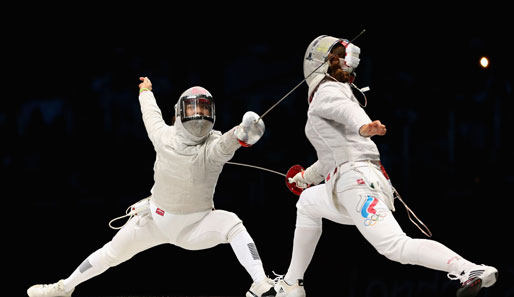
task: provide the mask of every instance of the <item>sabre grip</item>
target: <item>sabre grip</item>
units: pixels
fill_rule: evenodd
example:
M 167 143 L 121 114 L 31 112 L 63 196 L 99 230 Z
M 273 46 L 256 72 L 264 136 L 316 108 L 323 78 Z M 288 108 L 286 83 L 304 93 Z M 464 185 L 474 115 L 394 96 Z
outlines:
M 297 187 L 301 188 L 303 189 L 308 187 L 311 183 L 308 182 L 305 178 L 305 170 L 302 170 L 296 174 L 291 178 L 288 178 L 289 183 L 295 183 Z

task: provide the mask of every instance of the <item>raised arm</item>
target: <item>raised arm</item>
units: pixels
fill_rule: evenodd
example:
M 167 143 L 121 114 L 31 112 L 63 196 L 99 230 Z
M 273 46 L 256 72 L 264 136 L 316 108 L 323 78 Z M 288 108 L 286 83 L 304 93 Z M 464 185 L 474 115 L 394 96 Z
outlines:
M 139 92 L 139 100 L 143 119 L 146 130 L 150 139 L 155 147 L 157 144 L 156 142 L 159 138 L 159 136 L 164 127 L 166 127 L 166 124 L 162 117 L 161 111 L 157 104 L 154 96 L 152 92 L 152 84 L 148 77 L 140 77 Z

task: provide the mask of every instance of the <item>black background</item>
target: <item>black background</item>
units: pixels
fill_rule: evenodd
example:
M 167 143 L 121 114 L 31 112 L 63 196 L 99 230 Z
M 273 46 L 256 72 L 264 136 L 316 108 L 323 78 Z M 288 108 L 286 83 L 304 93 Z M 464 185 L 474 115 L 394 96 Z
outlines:
M 168 123 L 179 95 L 192 85 L 202 85 L 214 95 L 217 111 L 215 129 L 225 132 L 238 124 L 247 109 L 261 114 L 303 79 L 302 61 L 306 46 L 321 33 L 350 39 L 364 29 L 368 31 L 355 42 L 362 49 L 356 83 L 359 87 L 370 86 L 366 111 L 372 120 L 380 119 L 389 129 L 384 137 L 374 137 L 391 180 L 411 208 L 431 228 L 435 239 L 471 261 L 496 266 L 501 278 L 484 296 L 513 296 L 514 265 L 510 247 L 512 208 L 513 162 L 511 149 L 513 93 L 511 30 L 507 27 L 474 19 L 460 21 L 458 12 L 446 21 L 434 15 L 421 22 L 411 10 L 411 19 L 396 18 L 395 22 L 364 17 L 358 22 L 342 22 L 336 15 L 334 22 L 326 22 L 312 16 L 281 22 L 263 12 L 258 19 L 244 22 L 225 17 L 226 26 L 214 27 L 208 22 L 196 29 L 184 21 L 156 26 L 144 22 L 128 41 L 117 39 L 130 30 L 117 23 L 100 39 L 94 38 L 98 30 L 65 32 L 66 24 L 18 35 L 20 41 L 10 43 L 4 62 L 10 65 L 4 84 L 4 98 L 0 113 L 0 129 L 3 139 L 0 151 L 2 191 L 8 215 L 4 222 L 8 252 L 10 277 L 19 292 L 36 283 L 51 283 L 66 277 L 91 253 L 104 245 L 116 233 L 107 226 L 109 220 L 124 213 L 127 206 L 147 196 L 153 183 L 153 165 L 155 154 L 143 126 L 137 96 L 140 76 L 148 76 L 153 82 L 154 94 Z M 324 221 L 322 238 L 304 280 L 309 296 L 453 296 L 458 284 L 447 279 L 445 273 L 389 261 L 374 250 L 353 227 Z M 188 251 L 167 244 L 144 252 L 77 287 L 74 296 L 143 295 L 243 295 L 252 281 L 227 244 L 203 251 Z M 237 213 L 255 240 L 267 274 L 286 272 L 291 256 L 297 198 L 286 189 L 282 176 L 227 164 L 219 179 L 215 195 L 215 207 Z M 307 167 L 317 159 L 304 134 L 307 104 L 305 83 L 265 117 L 266 133 L 254 147 L 238 149 L 233 161 L 258 165 L 285 173 L 294 163 Z M 409 221 L 403 205 L 396 203 L 396 218 L 410 237 L 425 237 Z M 482 70 L 478 59 L 483 55 L 490 57 L 491 67 Z M 202 22 L 202 18 L 191 18 L 190 22 Z M 158 27 L 160 35 L 150 32 Z

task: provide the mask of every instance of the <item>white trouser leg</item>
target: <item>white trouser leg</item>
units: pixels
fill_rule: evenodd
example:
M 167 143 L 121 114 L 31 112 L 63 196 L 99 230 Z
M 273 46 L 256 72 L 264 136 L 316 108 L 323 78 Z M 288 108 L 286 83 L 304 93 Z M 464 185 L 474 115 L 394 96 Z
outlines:
M 111 241 L 106 244 L 101 248 L 90 255 L 64 282 L 65 290 L 70 291 L 78 285 L 83 282 L 106 271 L 110 267 L 115 266 L 131 258 L 136 254 L 151 247 L 167 242 L 165 238 L 156 228 L 152 221 L 151 217 L 148 215 L 141 217 L 135 217 L 128 222 L 123 228 L 118 231 Z
M 255 244 L 253 240 L 249 234 L 246 230 L 242 230 L 231 238 L 230 244 L 237 258 L 241 264 L 247 271 L 252 278 L 253 282 L 257 282 L 266 278 L 266 275 L 263 268 L 262 262 Z
M 260 281 L 266 277 L 263 267 L 256 245 L 239 218 L 236 214 L 222 210 L 209 211 L 210 212 L 194 225 L 190 232 L 183 234 L 178 240 L 176 244 L 184 248 L 196 250 L 210 248 L 219 244 L 230 243 L 231 246 L 237 258 L 241 264 L 247 271 L 254 282 Z
M 380 193 L 362 188 L 355 188 L 357 189 L 348 190 L 338 194 L 338 199 L 348 211 L 358 229 L 361 233 L 377 250 L 381 254 L 391 260 L 406 264 L 420 265 L 429 268 L 449 272 L 451 271 L 451 259 L 460 258 L 456 253 L 436 241 L 423 239 L 413 239 L 407 236 L 402 230 L 392 213 L 382 201 L 378 198 Z
M 236 214 L 223 210 L 205 211 L 196 213 L 181 215 L 171 214 L 155 215 L 156 206 L 151 204 L 152 213 L 157 226 L 165 233 L 171 243 L 189 250 L 198 250 L 211 248 L 219 244 L 223 244 L 230 243 L 238 260 L 250 275 L 254 282 L 264 279 L 266 276 L 255 243 Z
M 420 265 L 429 268 L 449 272 L 454 271 L 457 262 L 468 262 L 453 251 L 436 241 L 423 239 L 412 239 L 405 234 L 389 209 L 381 199 L 384 194 L 378 191 L 370 189 L 367 185 L 357 186 L 359 179 L 373 180 L 382 173 L 376 169 L 367 166 L 356 171 L 352 171 L 341 176 L 338 185 L 337 196 L 335 200 L 328 196 L 324 183 L 303 191 L 297 204 L 299 212 L 297 218 L 306 217 L 314 221 L 303 220 L 302 227 L 321 225 L 321 217 L 342 224 L 356 225 L 361 234 L 376 248 L 379 253 L 394 261 L 404 264 Z M 304 268 L 290 270 L 286 276 L 288 280 L 300 277 Z M 302 249 L 300 244 L 295 243 L 293 249 L 298 249 L 298 256 Z M 387 190 L 388 183 L 384 179 L 382 183 L 382 190 Z M 298 262 L 302 264 L 301 260 L 295 260 L 295 268 Z
M 312 217 L 299 209 L 297 212 L 297 220 L 294 237 L 292 257 L 290 265 L 284 279 L 289 284 L 293 284 L 299 279 L 303 279 L 305 273 L 312 259 L 318 242 L 322 233 L 322 222 L 321 217 Z

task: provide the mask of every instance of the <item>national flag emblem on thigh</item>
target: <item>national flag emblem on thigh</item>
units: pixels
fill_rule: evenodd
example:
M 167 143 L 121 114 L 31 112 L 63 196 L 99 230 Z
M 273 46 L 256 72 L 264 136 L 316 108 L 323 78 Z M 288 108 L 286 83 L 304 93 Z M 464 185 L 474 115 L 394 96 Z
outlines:
M 357 207 L 357 212 L 359 212 L 364 219 L 364 226 L 375 226 L 378 222 L 383 220 L 387 214 L 387 212 L 380 209 L 376 207 L 380 200 L 372 195 L 363 195 Z

